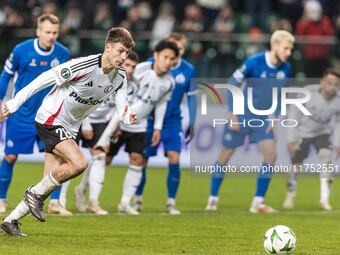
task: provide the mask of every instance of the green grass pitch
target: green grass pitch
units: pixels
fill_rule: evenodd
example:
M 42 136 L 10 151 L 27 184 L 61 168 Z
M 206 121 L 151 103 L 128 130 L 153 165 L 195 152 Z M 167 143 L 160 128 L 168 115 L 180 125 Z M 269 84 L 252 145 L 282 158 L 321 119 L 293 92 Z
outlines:
M 319 180 L 315 178 L 300 178 L 295 210 L 285 210 L 273 215 L 251 215 L 248 210 L 255 188 L 255 178 L 227 178 L 222 185 L 218 212 L 204 212 L 208 196 L 210 180 L 206 178 L 191 178 L 189 170 L 183 170 L 177 203 L 177 207 L 182 211 L 182 215 L 172 216 L 165 214 L 166 190 L 166 179 L 167 171 L 163 169 L 148 169 L 148 176 L 144 199 L 144 212 L 139 216 L 116 215 L 116 207 L 119 202 L 126 167 L 108 167 L 106 174 L 106 178 L 100 199 L 102 207 L 111 213 L 106 216 L 97 216 L 77 213 L 73 202 L 73 188 L 80 181 L 80 177 L 73 179 L 69 188 L 67 208 L 77 215 L 71 217 L 47 216 L 45 223 L 38 222 L 31 215 L 23 219 L 21 229 L 28 237 L 22 238 L 0 235 L 0 255 L 15 254 L 82 254 L 127 254 L 149 255 L 174 254 L 230 254 L 234 255 L 266 254 L 263 245 L 263 234 L 272 226 L 280 224 L 290 226 L 297 236 L 297 246 L 293 254 L 313 255 L 340 254 L 340 206 L 338 197 L 340 192 L 340 183 L 336 178 L 332 191 L 331 204 L 335 207 L 333 212 L 323 212 L 319 210 Z M 30 185 L 37 183 L 41 178 L 43 165 L 36 163 L 19 163 L 15 167 L 13 180 L 9 193 L 9 209 L 12 210 L 20 200 L 25 189 Z M 285 179 L 275 177 L 270 185 L 266 200 L 272 207 L 280 209 L 285 195 Z

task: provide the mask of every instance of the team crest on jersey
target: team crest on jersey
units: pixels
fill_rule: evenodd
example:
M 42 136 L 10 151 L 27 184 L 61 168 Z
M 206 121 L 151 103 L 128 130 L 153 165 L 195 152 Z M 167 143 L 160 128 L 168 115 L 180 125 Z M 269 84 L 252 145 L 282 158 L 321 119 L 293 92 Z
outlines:
M 50 63 L 51 68 L 58 66 L 60 63 L 58 59 L 56 58 L 52 60 L 51 65 Z
M 14 146 L 14 142 L 13 141 L 9 139 L 7 142 L 7 146 L 9 147 L 13 147 Z
M 276 76 L 277 79 L 280 80 L 284 79 L 285 77 L 285 73 L 283 71 L 279 71 Z
M 60 73 L 61 75 L 64 79 L 68 79 L 70 77 L 71 73 L 69 69 L 67 68 L 63 68 Z
M 29 66 L 33 66 L 33 67 L 37 66 L 36 61 L 36 59 L 32 59 L 29 65 Z
M 179 73 L 181 74 L 178 74 L 175 78 L 176 83 L 180 83 L 181 84 L 185 82 L 185 75 L 184 77 L 183 73 Z
M 104 90 L 105 93 L 109 93 L 113 88 L 113 87 L 114 86 L 111 85 L 107 86 Z

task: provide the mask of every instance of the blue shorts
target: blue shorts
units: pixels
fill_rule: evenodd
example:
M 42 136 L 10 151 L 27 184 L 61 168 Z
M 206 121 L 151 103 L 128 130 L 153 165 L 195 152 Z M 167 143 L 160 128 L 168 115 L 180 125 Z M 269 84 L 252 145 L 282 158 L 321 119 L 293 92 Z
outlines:
M 270 139 L 274 139 L 274 135 L 272 130 L 269 131 L 271 132 L 266 133 L 266 130 L 269 124 L 271 124 L 270 122 L 266 121 L 264 121 L 264 125 L 261 127 L 245 127 L 241 126 L 240 130 L 237 132 L 230 130 L 228 125 L 226 125 L 224 130 L 223 141 L 222 143 L 224 147 L 229 148 L 236 148 L 244 144 L 245 137 L 249 134 L 249 139 L 251 143 L 258 143 L 264 140 Z
M 146 149 L 144 155 L 145 158 L 156 156 L 160 143 L 163 143 L 164 148 L 165 152 L 170 151 L 175 151 L 179 153 L 180 153 L 181 149 L 181 135 L 182 131 L 180 126 L 176 128 L 166 128 L 162 129 L 160 142 L 155 146 L 151 147 L 153 131 L 153 128 L 149 128 L 150 126 L 147 128 L 146 139 L 147 144 Z
M 36 142 L 38 143 L 39 151 L 43 151 L 44 147 L 44 144 L 39 137 L 35 128 L 35 124 L 29 124 L 20 122 L 15 118 L 10 116 L 6 121 L 6 137 L 5 154 L 33 154 L 34 143 Z

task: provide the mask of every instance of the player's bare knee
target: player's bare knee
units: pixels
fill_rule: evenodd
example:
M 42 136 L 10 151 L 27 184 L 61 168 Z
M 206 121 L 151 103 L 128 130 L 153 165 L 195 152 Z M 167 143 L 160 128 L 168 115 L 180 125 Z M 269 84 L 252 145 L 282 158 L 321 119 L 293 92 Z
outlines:
M 170 150 L 167 154 L 169 161 L 169 163 L 174 164 L 178 164 L 179 162 L 179 153 L 177 152 L 171 151 Z
M 6 161 L 11 164 L 15 163 L 18 157 L 18 155 L 10 154 L 6 154 L 5 157 Z
M 275 152 L 269 152 L 271 153 L 266 153 L 268 154 L 264 155 L 264 159 L 266 163 L 273 164 L 275 163 L 277 157 L 277 153 Z
M 110 165 L 113 159 L 113 157 L 111 156 L 107 156 L 106 159 L 106 166 Z
M 84 159 L 74 162 L 72 164 L 73 171 L 77 174 L 79 174 L 86 170 L 88 167 L 88 161 L 85 157 Z
M 130 156 L 130 164 L 138 166 L 142 166 L 143 164 L 143 156 L 141 154 L 137 153 L 131 153 Z

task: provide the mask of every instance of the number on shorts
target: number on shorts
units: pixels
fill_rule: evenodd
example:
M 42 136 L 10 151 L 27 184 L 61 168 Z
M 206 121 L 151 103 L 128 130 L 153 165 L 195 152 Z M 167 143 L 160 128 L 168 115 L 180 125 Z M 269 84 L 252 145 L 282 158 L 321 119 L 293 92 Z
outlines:
M 67 139 L 71 139 L 72 137 L 71 133 L 67 131 L 63 128 L 57 128 L 56 131 L 56 133 L 60 135 L 60 140 L 62 141 Z

